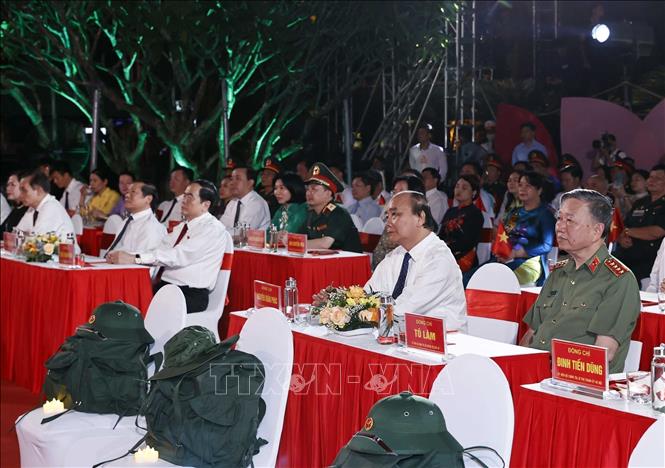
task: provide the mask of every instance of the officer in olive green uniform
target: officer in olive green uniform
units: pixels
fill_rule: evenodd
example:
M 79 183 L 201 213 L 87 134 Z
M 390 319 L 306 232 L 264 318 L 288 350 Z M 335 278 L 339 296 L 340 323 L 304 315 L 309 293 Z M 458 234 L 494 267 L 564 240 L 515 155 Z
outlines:
M 630 338 L 640 311 L 640 297 L 636 281 L 631 271 L 616 259 L 610 255 L 604 244 L 583 266 L 576 270 L 574 260 L 565 260 L 557 263 L 542 289 L 537 300 L 523 319 L 535 332 L 531 347 L 550 351 L 550 339 L 555 338 L 593 345 L 598 335 L 611 336 L 619 343 L 619 347 L 610 365 L 610 373 L 622 373 L 630 342 Z
M 310 193 L 307 194 L 308 211 L 305 225 L 303 227 L 302 233 L 306 233 L 309 240 L 328 237 L 333 239 L 333 244 L 328 248 L 362 253 L 362 249 L 358 232 L 348 212 L 340 205 L 333 202 L 335 194 L 342 190 L 343 184 L 330 170 L 325 164 L 317 163 L 312 167 L 309 179 L 305 183 L 322 185 L 330 195 L 324 206 L 314 206 L 314 201 Z

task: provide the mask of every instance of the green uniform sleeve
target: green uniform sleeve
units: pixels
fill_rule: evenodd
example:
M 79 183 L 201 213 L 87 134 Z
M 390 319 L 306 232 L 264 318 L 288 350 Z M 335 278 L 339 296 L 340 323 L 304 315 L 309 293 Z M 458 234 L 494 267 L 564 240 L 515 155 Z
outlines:
M 333 245 L 337 248 L 340 248 L 349 232 L 354 227 L 350 215 L 342 208 L 338 207 L 329 214 L 327 226 L 323 233 L 324 236 L 332 237 L 335 241 Z
M 598 306 L 587 328 L 588 332 L 598 335 L 611 336 L 620 344 L 625 343 L 629 340 L 640 312 L 640 299 L 637 281 L 632 273 L 626 272 L 616 279 L 615 283 L 607 289 L 602 301 Z

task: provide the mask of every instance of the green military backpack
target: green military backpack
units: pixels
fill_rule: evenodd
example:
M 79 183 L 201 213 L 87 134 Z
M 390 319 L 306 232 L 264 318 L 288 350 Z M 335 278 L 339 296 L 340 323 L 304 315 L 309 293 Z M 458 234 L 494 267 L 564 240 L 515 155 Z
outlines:
M 92 314 L 87 324 L 78 327 L 74 335 L 68 338 L 46 362 L 47 372 L 43 389 L 47 399 L 55 398 L 63 402 L 66 409 L 91 413 L 127 415 L 136 415 L 145 401 L 148 383 L 147 374 L 147 365 L 154 359 L 149 353 L 150 344 L 155 341 L 145 329 L 143 319 L 138 309 L 120 301 L 100 305 Z M 53 417 L 44 421 L 50 421 Z
M 165 358 L 163 370 L 151 377 L 150 391 L 142 412 L 145 416 L 147 427 L 146 443 L 158 451 L 161 458 L 177 465 L 204 467 L 244 467 L 252 464 L 252 458 L 267 441 L 257 438 L 257 428 L 265 413 L 265 404 L 261 397 L 265 373 L 261 360 L 250 354 L 231 349 L 238 339 L 237 335 L 218 344 L 211 330 L 198 326 L 190 326 L 180 331 L 165 344 Z
M 457 468 L 464 468 L 463 456 L 471 458 L 480 466 L 487 466 L 470 452 L 477 450 L 488 450 L 500 457 L 497 452 L 488 447 L 473 447 L 464 449 L 447 430 L 444 417 L 439 407 L 428 399 L 414 395 L 408 391 L 381 399 L 373 406 L 368 415 L 363 428 L 354 435 L 347 445 L 342 448 L 330 468 L 386 468 L 390 467 L 409 468 L 436 468 L 440 467 Z

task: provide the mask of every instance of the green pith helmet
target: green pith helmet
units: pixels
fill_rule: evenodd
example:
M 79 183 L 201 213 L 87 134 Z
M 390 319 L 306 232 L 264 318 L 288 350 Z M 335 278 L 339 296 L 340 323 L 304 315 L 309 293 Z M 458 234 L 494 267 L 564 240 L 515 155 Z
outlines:
M 427 399 L 407 391 L 381 399 L 375 404 L 370 411 L 362 429 L 354 435 L 347 447 L 357 452 L 380 455 L 392 454 L 397 455 L 409 455 L 422 454 L 433 451 L 440 451 L 461 452 L 463 448 L 446 429 L 445 420 L 441 411 L 436 404 Z
M 154 339 L 145 329 L 144 322 L 139 310 L 133 306 L 120 301 L 110 302 L 99 305 L 93 312 L 88 321 L 83 327 L 95 330 L 107 338 L 131 341 L 138 341 L 144 343 L 153 343 Z

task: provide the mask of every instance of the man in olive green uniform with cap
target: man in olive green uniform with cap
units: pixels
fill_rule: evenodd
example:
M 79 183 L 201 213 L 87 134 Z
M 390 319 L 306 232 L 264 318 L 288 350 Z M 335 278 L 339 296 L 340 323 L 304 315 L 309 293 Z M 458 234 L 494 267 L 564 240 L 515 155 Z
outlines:
M 306 181 L 307 186 L 306 197 L 308 208 L 307 218 L 302 233 L 306 233 L 308 237 L 308 247 L 316 249 L 338 249 L 362 253 L 362 249 L 358 232 L 348 212 L 341 205 L 334 203 L 334 195 L 343 189 L 343 184 L 325 164 L 317 163 L 312 166 L 309 177 Z
M 550 340 L 555 338 L 605 347 L 608 351 L 609 369 L 610 373 L 622 372 L 630 341 L 640 310 L 640 298 L 636 280 L 630 270 L 609 254 L 604 242 L 610 227 L 613 209 L 609 200 L 596 191 L 577 189 L 563 195 L 556 225 L 556 232 L 559 248 L 569 253 L 571 258 L 557 263 L 542 289 L 537 300 L 523 319 L 530 327 L 520 344 L 550 351 Z

